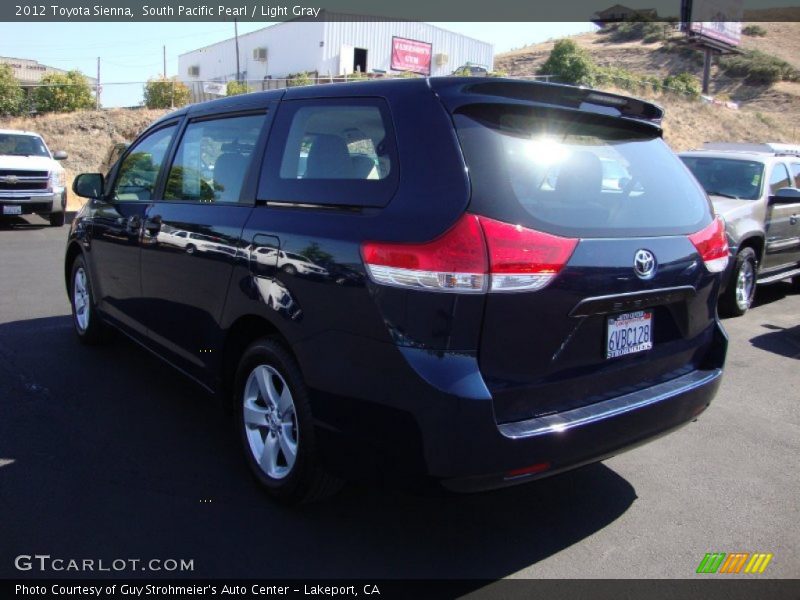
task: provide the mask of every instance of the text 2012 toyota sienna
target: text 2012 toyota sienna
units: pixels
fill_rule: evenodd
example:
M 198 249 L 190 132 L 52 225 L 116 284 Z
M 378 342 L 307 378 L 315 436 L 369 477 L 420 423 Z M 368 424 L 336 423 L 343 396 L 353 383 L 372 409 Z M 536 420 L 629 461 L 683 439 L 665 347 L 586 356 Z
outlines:
M 608 457 L 689 422 L 708 406 L 720 382 L 727 341 L 715 314 L 719 284 L 729 256 L 722 222 L 715 218 L 703 190 L 661 139 L 662 109 L 639 100 L 566 86 L 480 78 L 423 78 L 308 87 L 244 95 L 191 106 L 165 116 L 141 134 L 107 176 L 86 173 L 75 180 L 75 193 L 91 198 L 72 224 L 64 268 L 78 337 L 87 344 L 101 340 L 109 325 L 119 329 L 234 406 L 247 462 L 257 478 L 277 499 L 296 502 L 329 492 L 338 479 L 368 476 L 434 480 L 453 490 L 480 490 L 528 481 Z

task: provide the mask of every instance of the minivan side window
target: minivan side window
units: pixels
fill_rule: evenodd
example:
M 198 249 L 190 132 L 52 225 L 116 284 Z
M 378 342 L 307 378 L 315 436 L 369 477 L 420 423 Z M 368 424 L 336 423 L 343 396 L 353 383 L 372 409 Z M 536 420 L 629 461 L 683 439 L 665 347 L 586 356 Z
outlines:
M 176 128 L 174 124 L 157 130 L 141 140 L 126 154 L 119 168 L 118 175 L 111 195 L 114 199 L 120 201 L 148 201 L 153 198 L 154 190 L 160 169 Z
M 293 100 L 282 102 L 271 135 L 259 188 L 259 199 L 277 202 L 366 206 L 385 206 L 391 199 L 397 187 L 399 167 L 395 139 L 388 108 L 383 100 L 370 98 Z
M 781 163 L 777 163 L 774 167 L 770 179 L 770 194 L 773 195 L 779 190 L 791 186 L 790 178 L 785 165 Z
M 182 137 L 169 172 L 165 188 L 164 199 L 208 203 L 235 203 L 239 201 L 240 195 L 265 118 L 264 113 L 200 121 L 189 123 Z

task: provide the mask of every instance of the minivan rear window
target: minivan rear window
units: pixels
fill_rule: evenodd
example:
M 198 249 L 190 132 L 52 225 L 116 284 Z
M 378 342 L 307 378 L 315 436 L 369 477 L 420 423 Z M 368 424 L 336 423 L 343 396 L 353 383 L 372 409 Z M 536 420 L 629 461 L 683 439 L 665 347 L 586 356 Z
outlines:
M 453 116 L 468 168 L 472 189 L 470 212 L 558 235 L 584 238 L 681 235 L 696 232 L 711 221 L 711 209 L 707 197 L 687 169 L 671 151 L 652 127 L 607 116 L 567 110 L 503 104 L 480 104 L 463 107 Z

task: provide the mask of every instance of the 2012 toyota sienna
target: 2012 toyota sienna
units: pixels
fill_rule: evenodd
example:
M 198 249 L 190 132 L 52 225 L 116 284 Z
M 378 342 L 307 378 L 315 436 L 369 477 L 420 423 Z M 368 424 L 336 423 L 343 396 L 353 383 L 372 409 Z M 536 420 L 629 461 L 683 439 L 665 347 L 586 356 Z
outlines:
M 234 407 L 245 457 L 256 478 L 278 499 L 293 503 L 329 492 L 339 479 L 367 477 L 421 478 L 458 491 L 482 490 L 529 481 L 614 455 L 694 420 L 709 404 L 720 382 L 727 341 L 716 314 L 718 287 L 729 256 L 722 222 L 715 218 L 705 192 L 662 140 L 662 109 L 641 100 L 575 87 L 486 78 L 424 78 L 301 87 L 233 97 L 185 107 L 154 122 L 128 149 L 108 175 L 84 174 L 75 179 L 74 192 L 90 199 L 71 225 L 64 270 L 77 336 L 85 343 L 101 342 L 110 326 L 137 341 Z M 204 251 L 193 251 L 177 234 L 213 240 Z

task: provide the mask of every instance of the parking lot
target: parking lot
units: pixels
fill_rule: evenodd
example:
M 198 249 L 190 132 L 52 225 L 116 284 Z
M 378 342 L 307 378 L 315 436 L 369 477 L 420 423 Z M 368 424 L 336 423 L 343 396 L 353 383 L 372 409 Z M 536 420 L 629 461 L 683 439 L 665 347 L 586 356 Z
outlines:
M 745 317 L 723 321 L 730 337 L 726 375 L 719 395 L 697 422 L 641 448 L 596 465 L 519 488 L 470 496 L 423 495 L 352 485 L 330 500 L 291 511 L 271 503 L 250 478 L 226 416 L 213 400 L 143 350 L 123 340 L 98 349 L 79 346 L 71 328 L 62 264 L 66 228 L 47 228 L 38 217 L 0 226 L 0 577 L 25 576 L 13 568 L 15 555 L 36 553 L 76 559 L 159 558 L 194 559 L 194 571 L 182 576 L 223 577 L 501 578 L 506 577 L 629 578 L 692 577 L 706 552 L 769 552 L 775 557 L 761 577 L 800 577 L 800 477 L 796 474 L 800 447 L 800 295 L 792 295 L 786 282 L 759 290 L 755 306 Z

